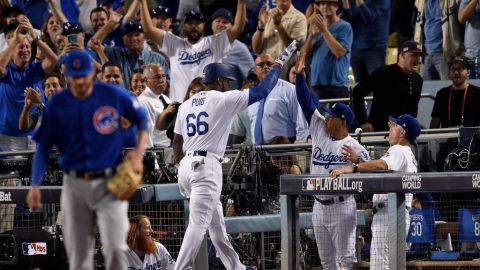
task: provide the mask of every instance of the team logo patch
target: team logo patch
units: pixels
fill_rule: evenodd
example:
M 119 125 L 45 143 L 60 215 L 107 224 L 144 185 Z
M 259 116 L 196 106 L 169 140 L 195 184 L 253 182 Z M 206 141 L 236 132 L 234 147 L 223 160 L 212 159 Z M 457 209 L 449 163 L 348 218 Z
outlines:
M 118 127 L 119 118 L 117 110 L 115 108 L 108 106 L 103 106 L 98 109 L 95 112 L 93 116 L 93 124 L 95 128 L 100 134 L 107 135 L 113 133 Z
M 46 255 L 47 253 L 47 244 L 44 242 L 35 242 L 31 243 L 22 243 L 23 256 L 24 255 L 30 256 L 37 255 Z
M 75 59 L 74 59 L 72 63 L 73 68 L 78 69 L 80 69 L 82 66 L 82 60 L 79 58 Z

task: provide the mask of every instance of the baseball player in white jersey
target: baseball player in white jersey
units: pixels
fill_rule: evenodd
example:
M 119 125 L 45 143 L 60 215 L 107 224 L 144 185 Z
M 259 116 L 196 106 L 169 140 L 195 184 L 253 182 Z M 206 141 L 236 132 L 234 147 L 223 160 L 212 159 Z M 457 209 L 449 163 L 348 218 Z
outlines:
M 152 269 L 157 270 L 173 270 L 175 266 L 175 262 L 167 250 L 163 245 L 152 238 L 152 233 L 153 233 L 150 221 L 148 217 L 143 215 L 137 215 L 129 219 L 130 225 L 127 241 L 129 247 L 127 252 L 128 266 L 128 270 L 148 270 Z
M 277 83 L 281 66 L 296 49 L 295 40 L 277 60 L 276 67 L 256 86 L 244 91 L 233 90 L 227 92 L 232 75 L 228 65 L 217 63 L 206 65 L 204 81 L 210 89 L 220 89 L 220 91 L 211 90 L 198 93 L 183 103 L 179 108 L 175 126 L 173 146 L 175 163 L 181 161 L 178 170 L 178 180 L 181 193 L 190 199 L 190 207 L 189 222 L 175 266 L 175 270 L 187 270 L 191 268 L 207 229 L 209 230 L 210 237 L 225 267 L 229 270 L 245 270 L 246 268 L 240 261 L 227 237 L 222 206 L 219 200 L 222 188 L 222 173 L 221 162 L 225 149 L 231 124 L 235 115 L 251 104 L 265 98 Z
M 376 170 L 391 170 L 401 172 L 413 173 L 417 172 L 417 163 L 411 148 L 416 138 L 420 135 L 421 129 L 419 122 L 412 116 L 408 114 L 403 114 L 398 119 L 391 117 L 388 123 L 389 129 L 389 143 L 390 147 L 386 153 L 380 159 L 336 169 L 331 172 L 332 177 L 336 177 L 342 173 L 365 172 Z M 370 269 L 389 270 L 388 252 L 388 218 L 387 203 L 388 195 L 384 194 L 374 194 L 373 199 L 374 215 L 371 228 L 372 232 L 372 238 L 370 258 Z M 412 199 L 412 194 L 406 194 L 405 203 L 407 207 L 406 214 L 406 228 L 408 233 L 409 221 L 408 211 L 411 207 Z
M 234 23 L 232 27 L 217 34 L 204 37 L 205 21 L 203 16 L 200 12 L 192 11 L 188 12 L 185 16 L 182 25 L 186 38 L 182 38 L 158 28 L 154 26 L 150 16 L 146 0 L 138 0 L 141 4 L 141 14 L 142 24 L 149 37 L 160 46 L 160 50 L 169 57 L 171 64 L 171 74 L 172 82 L 170 90 L 170 99 L 177 102 L 182 102 L 189 84 L 194 78 L 202 75 L 202 72 L 207 65 L 214 62 L 219 62 L 227 53 L 230 49 L 231 45 L 244 29 L 246 18 L 246 0 L 238 0 L 237 9 Z
M 355 117 L 352 111 L 346 104 L 336 103 L 330 108 L 325 109 L 327 116 L 322 116 L 318 110 L 318 100 L 313 97 L 308 89 L 303 71 L 303 67 L 305 54 L 302 52 L 297 60 L 296 73 L 296 89 L 298 101 L 307 120 L 312 139 L 311 174 L 327 174 L 333 169 L 370 160 L 369 155 L 365 148 L 348 134 L 348 128 L 352 123 Z M 356 261 L 355 250 L 356 228 L 357 224 L 356 203 L 353 194 L 345 194 L 340 196 L 326 195 L 315 196 L 312 219 L 317 246 L 323 269 L 327 270 L 342 269 L 353 269 L 353 265 Z

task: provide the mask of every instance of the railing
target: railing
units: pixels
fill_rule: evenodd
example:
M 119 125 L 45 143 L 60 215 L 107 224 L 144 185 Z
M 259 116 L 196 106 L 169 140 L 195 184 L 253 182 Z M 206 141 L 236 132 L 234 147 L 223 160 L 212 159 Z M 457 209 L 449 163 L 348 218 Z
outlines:
M 457 192 L 480 193 L 480 172 L 450 172 L 448 173 L 417 173 L 413 174 L 393 173 L 361 174 L 346 174 L 335 180 L 327 175 L 287 175 L 281 176 L 280 191 L 281 197 L 282 239 L 282 270 L 299 269 L 299 232 L 301 227 L 299 223 L 300 217 L 298 207 L 298 195 L 327 195 L 388 193 L 388 224 L 389 265 L 390 269 L 406 269 L 407 265 L 405 251 L 407 246 L 406 239 L 407 234 L 405 226 L 405 196 L 399 196 L 408 193 L 419 193 L 442 192 L 448 193 Z M 420 262 L 409 262 L 407 266 L 460 266 L 464 265 L 471 266 L 480 266 L 480 261 L 455 261 L 441 262 L 424 261 Z M 415 179 L 414 184 L 408 183 L 411 179 Z M 361 261 L 360 265 L 369 265 Z M 324 184 L 327 182 L 332 184 Z

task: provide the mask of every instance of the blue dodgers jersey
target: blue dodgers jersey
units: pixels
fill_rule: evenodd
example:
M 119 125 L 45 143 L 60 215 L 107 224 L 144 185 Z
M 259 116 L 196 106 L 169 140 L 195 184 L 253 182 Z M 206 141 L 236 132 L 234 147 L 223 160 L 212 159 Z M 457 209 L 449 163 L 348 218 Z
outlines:
M 95 170 L 114 167 L 121 161 L 121 149 L 125 144 L 125 136 L 120 126 L 120 116 L 127 118 L 141 130 L 147 130 L 147 122 L 146 113 L 135 98 L 122 88 L 109 84 L 95 82 L 90 96 L 82 100 L 74 97 L 71 90 L 67 89 L 57 94 L 50 99 L 42 116 L 40 126 L 32 138 L 38 143 L 48 147 L 57 146 L 60 152 L 60 162 L 62 169 L 87 170 Z

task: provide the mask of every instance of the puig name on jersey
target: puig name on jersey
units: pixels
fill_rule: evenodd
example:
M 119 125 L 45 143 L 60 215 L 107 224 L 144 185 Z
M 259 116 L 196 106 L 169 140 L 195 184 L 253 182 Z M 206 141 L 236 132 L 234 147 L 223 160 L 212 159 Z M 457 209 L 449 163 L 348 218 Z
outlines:
M 313 152 L 313 158 L 312 163 L 315 165 L 321 166 L 325 166 L 325 169 L 327 169 L 332 165 L 341 165 L 349 163 L 345 155 L 338 155 L 332 154 L 332 152 L 327 153 L 329 154 L 323 154 L 321 149 L 319 147 L 315 147 L 314 151 Z

